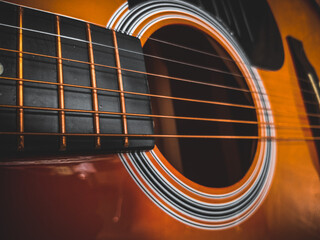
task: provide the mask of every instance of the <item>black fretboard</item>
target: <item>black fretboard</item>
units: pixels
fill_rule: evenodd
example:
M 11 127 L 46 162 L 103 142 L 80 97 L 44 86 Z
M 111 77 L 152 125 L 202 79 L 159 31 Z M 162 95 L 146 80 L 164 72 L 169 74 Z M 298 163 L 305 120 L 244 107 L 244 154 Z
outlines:
M 0 2 L 0 62 L 3 69 L 0 78 L 0 153 L 32 152 L 36 153 L 109 151 L 114 152 L 137 149 L 151 149 L 154 144 L 153 138 L 143 137 L 132 137 L 129 135 L 148 135 L 153 134 L 153 122 L 151 118 L 146 116 L 138 116 L 151 114 L 149 97 L 142 94 L 148 94 L 148 86 L 145 71 L 145 65 L 140 40 L 131 36 L 119 33 L 81 21 Z

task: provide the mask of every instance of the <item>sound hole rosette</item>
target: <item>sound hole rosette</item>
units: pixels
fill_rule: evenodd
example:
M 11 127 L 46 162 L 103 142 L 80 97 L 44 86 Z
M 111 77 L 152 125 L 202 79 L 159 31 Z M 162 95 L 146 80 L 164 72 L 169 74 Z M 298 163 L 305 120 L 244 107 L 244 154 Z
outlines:
M 249 170 L 241 180 L 229 187 L 218 188 L 206 187 L 191 181 L 185 177 L 171 165 L 156 147 L 151 151 L 120 154 L 120 158 L 130 174 L 139 186 L 153 202 L 171 216 L 184 223 L 198 228 L 209 229 L 219 229 L 231 227 L 240 223 L 252 215 L 261 204 L 267 194 L 271 184 L 275 165 L 276 145 L 274 140 L 275 136 L 275 131 L 273 127 L 273 118 L 268 98 L 262 81 L 257 71 L 250 63 L 231 33 L 215 19 L 192 5 L 184 2 L 150 1 L 139 5 L 132 9 L 128 10 L 121 9 L 121 14 L 116 13 L 112 23 L 116 30 L 139 37 L 143 45 L 152 33 L 164 26 L 172 24 L 184 24 L 201 30 L 217 41 L 228 53 L 236 63 L 242 73 L 251 92 L 256 110 L 259 127 L 258 135 L 260 139 L 257 145 L 255 156 Z

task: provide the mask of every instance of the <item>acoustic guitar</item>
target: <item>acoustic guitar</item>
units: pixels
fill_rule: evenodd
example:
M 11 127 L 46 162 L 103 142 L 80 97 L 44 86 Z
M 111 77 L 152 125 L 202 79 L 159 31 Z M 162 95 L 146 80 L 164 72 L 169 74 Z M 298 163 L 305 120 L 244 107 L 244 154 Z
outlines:
M 0 239 L 78 239 L 320 239 L 320 87 L 319 83 L 320 65 L 320 2 L 308 0 L 202 0 L 68 0 L 12 0 L 0 2 L 0 201 Z

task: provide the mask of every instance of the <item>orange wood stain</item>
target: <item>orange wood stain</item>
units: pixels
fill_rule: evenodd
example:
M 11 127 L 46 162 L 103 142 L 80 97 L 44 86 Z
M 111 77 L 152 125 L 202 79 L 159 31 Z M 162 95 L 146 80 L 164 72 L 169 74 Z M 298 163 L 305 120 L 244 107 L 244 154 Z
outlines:
M 156 205 L 145 195 L 126 170 L 117 155 L 83 156 L 62 157 L 62 164 L 6 167 L 0 166 L 0 188 L 3 193 L 1 199 L 1 211 L 7 218 L 7 230 L 13 236 L 19 236 L 28 239 L 219 239 L 247 239 L 319 239 L 320 233 L 320 167 L 314 143 L 310 141 L 289 142 L 281 141 L 277 143 L 276 169 L 271 188 L 265 200 L 255 213 L 244 222 L 234 227 L 223 230 L 204 230 L 190 227 L 171 217 Z M 276 137 L 288 137 L 297 136 L 303 138 L 312 137 L 310 130 L 301 127 L 308 124 L 302 98 L 296 91 L 299 87 L 291 57 L 285 38 L 289 35 L 302 41 L 308 58 L 320 77 L 320 18 L 315 9 L 305 1 L 295 0 L 268 0 L 280 30 L 285 50 L 285 60 L 281 69 L 277 71 L 258 70 L 267 91 L 272 109 L 279 113 L 290 112 L 290 119 L 285 114 L 274 114 L 275 124 L 280 123 L 300 124 L 299 128 L 294 131 L 285 129 L 276 129 Z M 85 20 L 104 27 L 114 12 L 124 1 L 93 0 L 89 1 L 71 0 L 67 1 L 61 0 L 15 0 L 14 2 L 28 6 Z M 151 28 L 142 39 L 142 44 L 161 25 Z M 189 181 L 190 185 L 210 191 L 226 191 L 229 189 L 209 190 Z M 178 22 L 172 19 L 159 24 L 169 24 Z M 280 96 L 285 95 L 282 101 L 271 95 Z M 167 166 L 178 176 L 178 172 L 169 165 Z

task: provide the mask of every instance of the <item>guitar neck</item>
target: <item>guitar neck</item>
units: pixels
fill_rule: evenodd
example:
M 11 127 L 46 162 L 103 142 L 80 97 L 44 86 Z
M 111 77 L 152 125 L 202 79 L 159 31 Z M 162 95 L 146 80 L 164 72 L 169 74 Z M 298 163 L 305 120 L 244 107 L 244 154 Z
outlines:
M 136 38 L 77 20 L 4 3 L 0 3 L 1 7 L 0 29 L 1 33 L 0 46 L 0 61 L 3 67 L 3 72 L 0 77 L 0 115 L 2 122 L 0 128 L 1 150 L 8 153 L 25 152 L 76 152 L 101 150 L 114 152 L 135 149 L 151 149 L 154 144 L 152 138 L 141 138 L 140 135 L 149 135 L 153 133 L 153 123 L 151 118 L 145 115 L 151 114 L 149 98 L 145 95 L 149 92 L 145 73 L 145 65 L 140 41 Z M 140 136 L 135 138 L 129 136 Z

